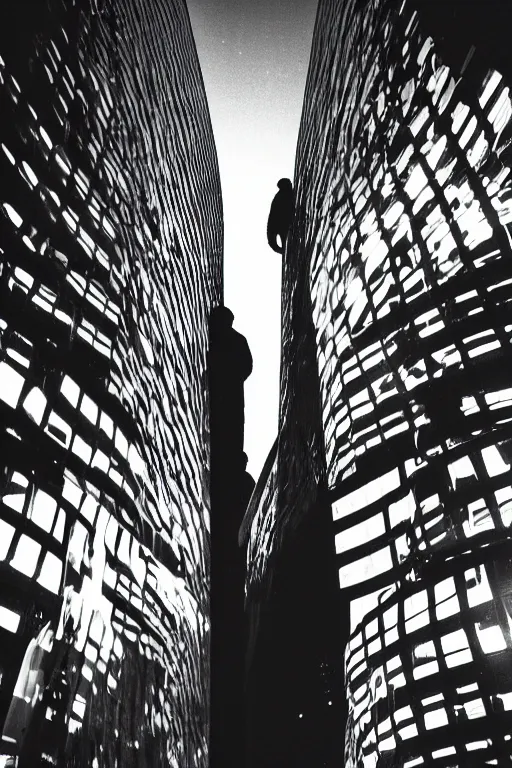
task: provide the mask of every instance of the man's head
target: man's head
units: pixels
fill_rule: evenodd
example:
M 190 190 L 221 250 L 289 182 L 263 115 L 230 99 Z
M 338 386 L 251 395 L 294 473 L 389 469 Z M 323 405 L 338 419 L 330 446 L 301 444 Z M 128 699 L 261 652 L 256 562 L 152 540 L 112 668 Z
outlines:
M 292 187 L 292 183 L 290 179 L 286 178 L 283 178 L 278 181 L 277 185 L 280 190 L 287 189 L 291 189 Z
M 210 318 L 210 324 L 212 329 L 224 329 L 231 328 L 234 320 L 234 315 L 226 306 L 217 306 L 212 312 Z

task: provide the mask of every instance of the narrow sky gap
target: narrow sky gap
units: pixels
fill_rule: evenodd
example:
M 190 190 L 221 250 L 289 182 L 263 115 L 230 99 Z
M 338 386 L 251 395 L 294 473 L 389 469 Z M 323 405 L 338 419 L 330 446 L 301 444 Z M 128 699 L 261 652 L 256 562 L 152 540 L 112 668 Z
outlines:
M 280 347 L 280 326 L 281 257 L 268 248 L 266 237 L 266 221 L 278 178 L 292 177 L 317 0 L 241 1 L 189 0 L 188 5 L 205 85 L 219 160 L 225 223 L 225 257 L 224 270 L 225 302 L 235 314 L 235 327 L 247 337 L 254 360 L 254 369 L 245 386 L 246 408 L 245 448 L 249 458 L 248 471 L 258 477 L 277 432 Z

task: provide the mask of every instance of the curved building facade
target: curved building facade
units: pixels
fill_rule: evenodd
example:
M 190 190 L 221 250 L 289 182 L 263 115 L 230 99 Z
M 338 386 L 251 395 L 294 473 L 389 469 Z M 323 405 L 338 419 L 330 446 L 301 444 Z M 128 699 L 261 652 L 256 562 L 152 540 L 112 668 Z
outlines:
M 222 299 L 222 211 L 219 174 L 209 114 L 187 9 L 182 0 L 89 0 L 85 3 L 50 0 L 42 4 L 16 3 L 0 27 L 1 176 L 0 321 L 0 722 L 3 765 L 116 766 L 203 766 L 207 764 L 208 718 L 209 438 L 207 355 L 209 313 Z
M 345 707 L 330 734 L 344 744 L 346 767 L 508 765 L 512 751 L 508 709 L 512 708 L 512 619 L 509 552 L 512 492 L 512 423 L 510 375 L 512 275 L 510 258 L 512 101 L 510 95 L 512 72 L 505 32 L 511 16 L 501 4 L 383 0 L 321 0 L 318 11 L 296 160 L 296 213 L 284 263 L 281 422 L 274 464 L 250 508 L 247 600 L 253 619 L 253 644 L 257 649 L 264 605 L 275 599 L 258 591 L 284 565 L 283 542 L 293 542 L 298 521 L 318 517 L 334 550 L 339 591 L 329 610 L 340 615 L 339 666 L 344 652 Z M 318 515 L 314 488 L 331 509 Z M 315 562 L 304 563 L 314 574 Z

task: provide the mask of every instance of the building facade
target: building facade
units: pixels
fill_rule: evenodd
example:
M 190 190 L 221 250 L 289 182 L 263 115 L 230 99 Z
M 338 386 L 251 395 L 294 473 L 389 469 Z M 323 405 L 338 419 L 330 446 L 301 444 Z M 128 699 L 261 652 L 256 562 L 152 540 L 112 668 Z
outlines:
M 512 751 L 509 711 L 512 707 L 512 621 L 509 542 L 512 503 L 510 365 L 512 277 L 510 260 L 512 71 L 505 31 L 511 19 L 502 3 L 427 3 L 422 0 L 320 0 L 297 151 L 295 182 L 296 209 L 283 266 L 283 336 L 279 438 L 242 529 L 249 541 L 247 603 L 252 622 L 251 660 L 260 673 L 272 652 L 267 625 L 293 550 L 303 552 L 302 565 L 318 588 L 311 599 L 317 605 L 331 595 L 330 613 L 337 616 L 337 657 L 346 692 L 335 723 L 330 723 L 326 738 L 338 739 L 345 753 L 325 755 L 323 765 L 368 766 L 473 766 L 509 764 Z M 318 581 L 322 554 L 335 560 L 336 597 L 332 598 L 332 583 Z M 326 541 L 315 550 L 312 538 L 301 544 L 301 533 L 318 525 Z M 285 641 L 289 649 L 303 644 L 298 622 Z M 287 594 L 308 595 L 306 586 L 294 579 Z M 253 681 L 255 706 L 262 711 L 258 691 L 273 684 Z M 294 725 L 294 739 L 307 726 L 305 713 Z M 306 627 L 312 614 L 305 599 L 300 607 Z M 291 675 L 275 684 L 291 688 Z
M 209 428 L 207 358 L 209 313 L 222 299 L 222 206 L 217 161 L 206 98 L 186 5 L 182 0 L 89 0 L 85 3 L 50 0 L 44 3 L 16 2 L 0 26 L 1 173 L 0 257 L 0 701 L 1 765 L 124 766 L 206 766 L 208 734 Z

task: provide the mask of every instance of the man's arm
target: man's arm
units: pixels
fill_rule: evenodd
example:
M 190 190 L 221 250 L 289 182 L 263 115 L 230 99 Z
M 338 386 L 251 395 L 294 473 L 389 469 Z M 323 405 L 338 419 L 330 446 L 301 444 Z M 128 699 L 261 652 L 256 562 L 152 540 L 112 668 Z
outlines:
M 267 240 L 270 247 L 276 252 L 282 254 L 283 250 L 282 246 L 279 246 L 276 239 L 280 222 L 280 207 L 278 199 L 279 193 L 277 194 L 272 203 L 267 224 Z

